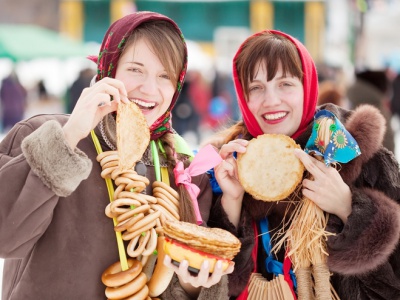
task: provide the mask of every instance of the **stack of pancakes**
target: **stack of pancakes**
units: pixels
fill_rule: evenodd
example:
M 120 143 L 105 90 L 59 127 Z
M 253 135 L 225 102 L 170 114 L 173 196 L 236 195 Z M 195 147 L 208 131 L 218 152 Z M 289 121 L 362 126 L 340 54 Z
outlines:
M 210 272 L 213 271 L 216 260 L 226 260 L 223 264 L 223 270 L 227 268 L 229 263 L 240 250 L 241 244 L 239 240 L 234 235 L 227 231 L 219 228 L 208 228 L 185 222 L 172 220 L 168 220 L 165 224 L 163 229 L 166 236 L 166 241 L 164 249 L 166 254 L 170 255 L 172 259 L 178 262 L 182 261 L 184 259 L 188 260 L 190 266 L 196 269 L 200 269 L 202 262 L 206 259 L 208 259 L 210 263 Z

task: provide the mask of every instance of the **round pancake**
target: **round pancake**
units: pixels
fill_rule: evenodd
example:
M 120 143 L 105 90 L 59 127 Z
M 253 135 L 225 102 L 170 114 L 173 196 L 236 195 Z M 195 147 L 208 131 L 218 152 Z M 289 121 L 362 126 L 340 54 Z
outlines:
M 296 144 L 294 140 L 285 135 L 277 134 L 264 134 L 250 140 L 245 153 L 239 153 L 237 159 L 239 180 L 246 192 L 252 195 L 256 200 L 271 201 L 277 201 L 282 200 L 289 196 L 295 189 L 302 179 L 304 171 L 304 167 L 300 160 L 294 155 L 293 151 L 295 148 L 302 149 Z

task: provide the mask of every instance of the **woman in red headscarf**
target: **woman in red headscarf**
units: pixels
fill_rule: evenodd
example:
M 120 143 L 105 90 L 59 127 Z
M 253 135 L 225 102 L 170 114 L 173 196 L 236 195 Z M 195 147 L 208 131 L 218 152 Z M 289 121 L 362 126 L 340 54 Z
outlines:
M 2 209 L 0 215 L 0 257 L 5 259 L 2 295 L 3 300 L 24 299 L 105 299 L 105 287 L 102 282 L 102 273 L 111 265 L 120 260 L 119 250 L 112 220 L 104 212 L 109 203 L 113 184 L 109 185 L 102 176 L 102 167 L 96 159 L 99 152 L 116 150 L 117 144 L 116 129 L 116 112 L 119 105 L 132 101 L 140 108 L 150 129 L 150 136 L 152 148 L 148 147 L 140 161 L 136 163 L 136 172 L 148 179 L 148 185 L 142 193 L 152 196 L 152 183 L 157 179 L 157 170 L 162 169 L 163 182 L 179 192 L 179 216 L 182 221 L 207 224 L 212 198 L 212 191 L 206 174 L 192 177 L 192 183 L 198 185 L 200 193 L 196 199 L 191 199 L 183 185 L 175 181 L 174 170 L 177 165 L 189 165 L 191 154 L 187 146 L 171 127 L 171 113 L 181 90 L 187 67 L 187 49 L 182 33 L 173 20 L 158 13 L 138 12 L 124 17 L 113 23 L 106 32 L 98 57 L 93 58 L 97 64 L 97 75 L 90 86 L 84 89 L 71 115 L 40 115 L 18 123 L 0 143 L 0 201 Z M 217 266 L 213 275 L 209 276 L 209 266 L 203 264 L 198 276 L 191 276 L 187 266 L 178 268 L 169 286 L 160 297 L 164 299 L 227 299 L 227 276 L 222 276 L 232 271 L 233 265 L 223 272 L 221 267 Z M 155 230 L 150 234 L 157 239 Z M 164 261 L 160 260 L 156 265 L 163 265 Z M 173 269 L 171 261 L 166 264 Z M 153 256 L 152 249 L 147 256 Z
M 214 141 L 224 161 L 213 170 L 215 176 L 212 180 L 215 197 L 208 225 L 223 228 L 235 234 L 242 242 L 241 252 L 235 257 L 235 270 L 229 276 L 229 293 L 232 299 L 247 299 L 251 272 L 260 273 L 270 281 L 274 275 L 283 274 L 292 291 L 292 297 L 296 299 L 296 276 L 290 268 L 291 263 L 283 247 L 277 254 L 271 253 L 270 244 L 263 239 L 269 233 L 272 238 L 274 233 L 282 229 L 284 217 L 290 218 L 291 210 L 287 206 L 294 201 L 267 202 L 256 200 L 244 190 L 238 179 L 235 153 L 245 153 L 249 140 L 263 134 L 283 134 L 291 137 L 304 149 L 313 131 L 314 115 L 323 110 L 333 113 L 358 143 L 361 154 L 337 170 L 312 157 L 303 151 L 295 151 L 295 155 L 301 160 L 313 179 L 304 179 L 302 183 L 302 193 L 330 216 L 326 230 L 334 234 L 327 240 L 328 262 L 332 284 L 342 300 L 365 299 L 400 299 L 400 249 L 398 244 L 400 231 L 400 179 L 397 162 L 391 153 L 381 145 L 385 126 L 384 117 L 372 106 L 363 106 L 354 111 L 349 111 L 331 104 L 317 108 L 318 85 L 316 68 L 308 50 L 296 39 L 280 31 L 266 30 L 249 37 L 240 47 L 233 61 L 233 77 L 243 120 L 217 135 Z M 271 238 L 273 247 L 277 241 Z M 287 200 L 293 199 L 292 194 Z

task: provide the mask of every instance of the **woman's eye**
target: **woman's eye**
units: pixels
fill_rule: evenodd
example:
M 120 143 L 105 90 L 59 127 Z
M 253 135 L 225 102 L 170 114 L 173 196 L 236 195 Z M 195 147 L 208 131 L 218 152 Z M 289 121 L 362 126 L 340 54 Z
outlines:
M 169 78 L 168 74 L 164 74 L 159 77 L 169 80 L 170 80 L 170 76 Z
M 249 87 L 249 90 L 250 92 L 258 90 L 260 88 L 257 86 L 251 86 L 253 87 Z
M 132 72 L 137 73 L 141 72 L 140 69 L 136 68 L 129 68 L 128 70 Z

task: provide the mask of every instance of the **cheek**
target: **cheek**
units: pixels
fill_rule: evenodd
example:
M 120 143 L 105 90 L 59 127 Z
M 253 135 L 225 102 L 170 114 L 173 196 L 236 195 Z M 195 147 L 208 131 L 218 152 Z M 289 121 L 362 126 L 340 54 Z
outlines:
M 256 115 L 256 113 L 259 107 L 259 104 L 258 103 L 254 101 L 249 101 L 251 102 L 247 102 L 247 104 L 248 108 L 253 115 Z
M 173 95 L 174 97 L 175 90 L 172 86 L 167 86 L 161 90 L 163 90 L 163 108 L 164 106 L 166 110 L 170 105 L 172 101 Z

